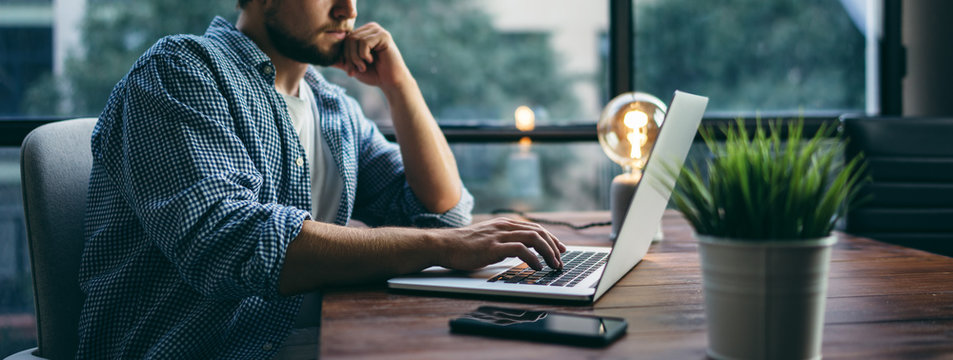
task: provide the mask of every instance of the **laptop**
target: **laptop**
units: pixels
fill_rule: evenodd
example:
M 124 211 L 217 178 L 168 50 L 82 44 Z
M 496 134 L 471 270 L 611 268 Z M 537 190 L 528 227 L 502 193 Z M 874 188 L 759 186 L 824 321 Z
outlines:
M 594 303 L 620 279 L 641 261 L 647 252 L 656 233 L 671 193 L 669 190 L 675 181 L 666 173 L 669 169 L 678 169 L 683 165 L 700 123 L 708 102 L 707 97 L 676 91 L 649 159 L 643 170 L 643 178 L 634 193 L 632 201 L 613 247 L 567 246 L 567 252 L 562 255 L 563 270 L 557 271 L 546 266 L 543 270 L 535 271 L 516 257 L 473 271 L 458 271 L 434 266 L 415 274 L 388 279 L 389 288 L 406 290 L 507 296 Z

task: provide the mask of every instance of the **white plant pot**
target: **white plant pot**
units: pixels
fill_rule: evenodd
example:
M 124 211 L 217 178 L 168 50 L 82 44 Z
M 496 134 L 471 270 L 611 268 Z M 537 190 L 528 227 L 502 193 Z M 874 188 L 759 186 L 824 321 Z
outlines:
M 820 359 L 831 248 L 836 241 L 835 236 L 807 240 L 785 241 L 747 241 L 701 235 L 696 235 L 700 245 L 708 339 L 708 356 L 717 359 Z

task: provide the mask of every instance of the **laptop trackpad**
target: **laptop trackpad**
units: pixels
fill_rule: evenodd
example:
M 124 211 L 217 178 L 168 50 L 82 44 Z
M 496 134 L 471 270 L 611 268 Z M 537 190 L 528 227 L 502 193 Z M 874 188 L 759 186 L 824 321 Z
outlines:
M 503 261 L 472 271 L 467 271 L 453 270 L 437 266 L 433 266 L 423 270 L 420 274 L 410 275 L 414 277 L 454 277 L 467 278 L 488 279 L 509 269 L 514 266 L 521 264 L 523 262 L 518 258 L 508 258 Z

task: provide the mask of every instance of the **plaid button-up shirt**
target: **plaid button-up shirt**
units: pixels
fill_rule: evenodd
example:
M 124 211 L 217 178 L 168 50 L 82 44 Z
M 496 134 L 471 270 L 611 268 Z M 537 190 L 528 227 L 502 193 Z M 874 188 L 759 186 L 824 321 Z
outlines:
M 204 36 L 173 36 L 162 39 L 142 56 L 114 89 L 94 131 L 91 143 L 94 159 L 90 182 L 84 249 L 79 282 L 86 295 L 80 321 L 79 358 L 201 358 L 264 359 L 273 355 L 294 323 L 302 298 L 278 295 L 278 277 L 288 247 L 310 215 L 310 179 L 305 156 L 282 99 L 274 87 L 274 66 L 255 44 L 224 19 L 215 18 Z M 310 68 L 305 77 L 314 92 L 322 133 L 345 185 L 335 223 L 344 224 L 352 217 L 370 225 L 457 226 L 469 223 L 472 198 L 465 190 L 457 206 L 444 214 L 429 214 L 407 185 L 398 148 L 383 137 L 374 124 L 364 118 L 356 101 Z

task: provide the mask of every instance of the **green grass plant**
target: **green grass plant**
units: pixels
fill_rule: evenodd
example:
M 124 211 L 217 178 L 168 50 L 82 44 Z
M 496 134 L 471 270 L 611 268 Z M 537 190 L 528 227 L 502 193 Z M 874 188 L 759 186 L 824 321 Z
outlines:
M 828 236 L 836 223 L 857 200 L 859 185 L 866 180 L 866 164 L 860 156 L 841 162 L 837 161 L 845 146 L 845 141 L 831 141 L 837 127 L 825 124 L 809 139 L 804 139 L 804 120 L 788 122 L 786 134 L 782 135 L 783 126 L 776 122 L 769 122 L 767 131 L 759 119 L 752 135 L 747 129 L 741 119 L 732 124 L 724 125 L 719 128 L 726 138 L 723 145 L 716 140 L 714 127 L 703 127 L 699 130 L 712 155 L 702 167 L 696 162 L 684 166 L 672 194 L 673 202 L 699 234 L 743 240 L 776 241 L 818 238 Z

